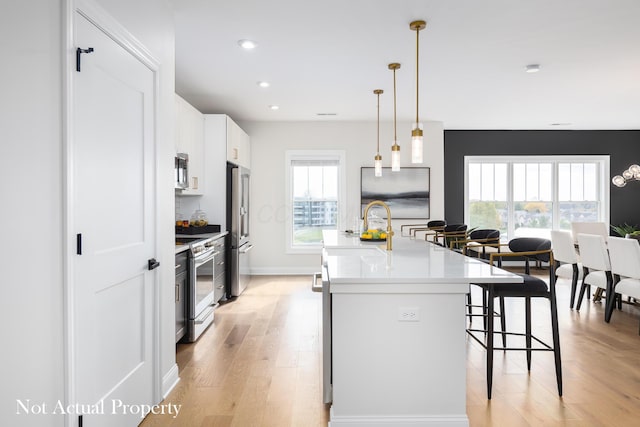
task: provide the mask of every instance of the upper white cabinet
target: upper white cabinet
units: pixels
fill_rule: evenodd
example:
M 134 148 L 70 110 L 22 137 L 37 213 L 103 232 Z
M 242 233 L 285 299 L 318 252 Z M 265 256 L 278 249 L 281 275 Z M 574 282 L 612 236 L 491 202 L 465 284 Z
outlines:
M 245 167 L 250 168 L 250 158 L 249 137 L 231 118 L 224 114 L 204 114 L 205 126 L 205 148 L 207 176 L 206 186 L 207 191 L 200 201 L 200 207 L 206 211 L 213 223 L 226 224 L 226 185 L 227 161 Z
M 250 168 L 250 138 L 236 123 L 227 116 L 226 124 L 227 146 L 227 161 L 228 161 L 243 167 Z
M 176 94 L 175 99 L 176 123 L 176 153 L 186 153 L 189 157 L 189 188 L 181 191 L 181 195 L 204 195 L 205 187 L 204 119 L 204 115 L 192 106 L 182 98 Z

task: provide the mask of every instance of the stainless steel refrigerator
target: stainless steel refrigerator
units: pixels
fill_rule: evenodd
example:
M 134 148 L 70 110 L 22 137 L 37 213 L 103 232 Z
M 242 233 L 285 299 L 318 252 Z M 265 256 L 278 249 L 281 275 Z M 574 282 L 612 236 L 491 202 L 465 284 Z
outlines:
M 228 263 L 230 271 L 227 277 L 227 297 L 237 297 L 245 290 L 250 280 L 250 271 L 249 252 L 253 246 L 250 241 L 249 216 L 250 170 L 227 162 L 227 213 L 228 247 Z

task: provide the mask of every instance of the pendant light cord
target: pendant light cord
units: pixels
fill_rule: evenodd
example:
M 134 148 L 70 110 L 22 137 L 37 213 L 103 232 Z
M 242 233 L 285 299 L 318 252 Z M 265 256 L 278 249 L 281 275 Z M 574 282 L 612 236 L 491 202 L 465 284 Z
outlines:
M 417 29 L 416 32 L 416 123 L 419 123 L 419 100 L 418 102 L 419 96 L 419 33 L 420 29 Z
M 394 89 L 394 144 L 395 144 L 397 140 L 396 125 L 396 70 L 394 67 L 393 71 Z
M 380 117 L 380 103 L 379 99 L 380 97 L 380 93 L 377 93 L 377 153 L 379 156 L 379 149 L 380 137 L 379 139 L 380 131 L 379 127 Z

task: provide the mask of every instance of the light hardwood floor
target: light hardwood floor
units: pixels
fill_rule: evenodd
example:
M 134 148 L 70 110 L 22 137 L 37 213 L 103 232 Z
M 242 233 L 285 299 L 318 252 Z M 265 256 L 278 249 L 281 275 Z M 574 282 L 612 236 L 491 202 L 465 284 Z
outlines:
M 182 404 L 178 418 L 167 415 L 150 415 L 143 421 L 142 426 L 250 427 L 254 426 L 303 427 L 327 426 L 329 409 L 321 401 L 321 294 L 311 292 L 309 276 L 255 276 L 249 288 L 237 300 L 219 307 L 213 324 L 197 343 L 177 345 L 177 357 L 181 380 L 163 403 Z M 638 334 L 639 308 L 624 304 L 622 311 L 615 310 L 610 325 L 603 322 L 603 304 L 585 300 L 580 313 L 569 309 L 569 282 L 560 280 L 558 284 L 558 295 L 564 389 L 563 398 L 557 396 L 552 352 L 534 353 L 531 374 L 527 373 L 524 352 L 495 353 L 494 366 L 493 399 L 486 400 L 485 351 L 473 340 L 467 340 L 467 411 L 471 426 L 640 426 L 640 338 Z M 551 336 L 547 301 L 533 301 L 533 331 L 547 340 Z M 509 301 L 506 309 L 510 326 L 519 327 L 523 304 Z

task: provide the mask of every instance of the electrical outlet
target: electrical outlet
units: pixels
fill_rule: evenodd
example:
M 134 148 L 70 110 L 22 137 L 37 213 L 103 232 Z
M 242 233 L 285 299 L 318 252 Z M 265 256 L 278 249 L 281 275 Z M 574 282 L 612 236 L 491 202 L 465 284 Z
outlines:
M 410 321 L 414 322 L 420 320 L 420 311 L 418 307 L 399 307 L 398 312 L 398 321 Z

